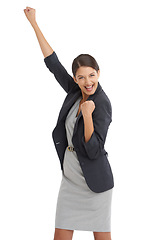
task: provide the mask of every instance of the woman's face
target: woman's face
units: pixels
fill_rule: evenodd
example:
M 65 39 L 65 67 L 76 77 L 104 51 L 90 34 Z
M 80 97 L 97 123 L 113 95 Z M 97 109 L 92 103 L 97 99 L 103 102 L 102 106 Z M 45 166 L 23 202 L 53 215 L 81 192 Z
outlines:
M 97 71 L 91 67 L 90 67 L 83 66 L 79 67 L 76 73 L 76 77 L 73 77 L 75 82 L 78 84 L 82 92 L 83 99 L 86 100 L 90 94 L 91 95 L 94 94 L 98 85 L 98 79 L 100 74 L 100 70 L 99 69 L 97 73 Z

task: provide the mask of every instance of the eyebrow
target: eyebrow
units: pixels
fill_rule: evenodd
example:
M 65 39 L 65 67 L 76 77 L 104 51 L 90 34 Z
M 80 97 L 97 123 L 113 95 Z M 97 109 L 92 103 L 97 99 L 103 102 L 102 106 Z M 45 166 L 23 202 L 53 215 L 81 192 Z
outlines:
M 88 75 L 95 73 L 96 72 L 93 72 Z M 84 75 L 79 75 L 76 77 L 82 76 Z

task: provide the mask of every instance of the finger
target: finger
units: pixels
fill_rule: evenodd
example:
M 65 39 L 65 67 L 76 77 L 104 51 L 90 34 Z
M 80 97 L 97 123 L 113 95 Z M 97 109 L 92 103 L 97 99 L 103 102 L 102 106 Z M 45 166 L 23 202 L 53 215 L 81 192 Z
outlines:
M 25 7 L 31 10 L 32 9 L 33 11 L 34 8 L 29 7 Z
M 29 11 L 32 9 L 30 7 L 26 7 L 26 10 Z

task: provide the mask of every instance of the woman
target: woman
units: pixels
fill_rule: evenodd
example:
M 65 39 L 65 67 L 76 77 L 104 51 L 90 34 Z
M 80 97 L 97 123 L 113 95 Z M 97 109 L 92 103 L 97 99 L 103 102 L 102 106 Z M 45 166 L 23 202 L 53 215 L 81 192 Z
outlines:
M 52 136 L 59 159 L 62 172 L 62 179 L 57 202 L 55 225 L 55 231 L 54 240 L 71 240 L 73 235 L 73 230 L 93 231 L 95 240 L 111 240 L 111 208 L 112 192 L 114 185 L 112 171 L 108 159 L 108 153 L 105 151 L 104 146 L 108 128 L 112 120 L 112 111 L 110 102 L 98 81 L 100 74 L 99 66 L 94 58 L 87 54 L 82 54 L 75 58 L 72 64 L 73 79 L 67 72 L 60 62 L 56 54 L 47 42 L 39 28 L 35 19 L 35 9 L 27 7 L 24 10 L 26 16 L 35 31 L 38 40 L 44 57 L 44 61 L 47 67 L 54 75 L 56 79 L 66 92 L 67 94 L 58 118 L 57 124 L 52 133 Z

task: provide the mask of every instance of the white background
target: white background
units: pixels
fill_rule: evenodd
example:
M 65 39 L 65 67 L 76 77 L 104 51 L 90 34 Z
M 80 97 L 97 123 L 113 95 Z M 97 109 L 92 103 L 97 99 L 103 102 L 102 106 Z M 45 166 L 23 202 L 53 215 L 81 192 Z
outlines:
M 74 58 L 81 53 L 88 53 L 94 56 L 99 64 L 101 72 L 99 82 L 110 99 L 113 113 L 112 119 L 105 145 L 114 176 L 115 184 L 112 205 L 112 240 L 160 239 L 159 224 L 160 206 L 159 184 L 160 180 L 159 167 L 160 156 L 159 149 L 160 134 L 159 93 L 160 67 L 160 10 L 159 1 L 144 1 L 140 0 L 128 1 L 113 1 L 69 0 L 53 1 L 49 0 L 41 1 L 21 1 L 16 0 L 3 2 L 1 6 L 0 22 L 1 26 L 0 51 L 1 55 L 0 88 L 0 226 L 0 239 L 5 240 L 13 239 L 20 240 L 53 240 L 54 232 L 54 224 L 57 196 L 62 175 L 59 160 L 53 142 L 51 134 L 56 124 L 59 112 L 66 94 L 56 81 L 53 74 L 46 68 L 43 55 L 34 31 L 22 10 L 28 6 L 36 9 L 36 20 L 47 41 L 56 52 L 61 62 L 72 76 L 71 65 Z M 93 232 L 75 231 L 73 240 L 88 239 L 93 239 Z

